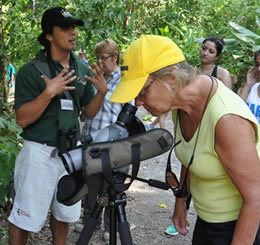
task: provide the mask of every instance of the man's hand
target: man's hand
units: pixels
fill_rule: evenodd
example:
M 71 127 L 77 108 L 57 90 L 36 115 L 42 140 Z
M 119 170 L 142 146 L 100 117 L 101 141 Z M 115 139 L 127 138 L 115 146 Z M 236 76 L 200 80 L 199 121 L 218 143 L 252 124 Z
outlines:
M 66 86 L 70 83 L 77 78 L 75 77 L 77 76 L 73 75 L 75 71 L 73 70 L 67 74 L 65 73 L 68 71 L 68 67 L 65 67 L 56 77 L 50 80 L 44 75 L 41 76 L 43 80 L 44 80 L 46 84 L 46 88 L 45 90 L 51 97 L 55 97 L 56 95 L 61 93 L 66 90 L 73 90 L 76 88 L 73 86 Z
M 86 75 L 83 77 L 90 81 L 92 82 L 92 83 L 100 94 L 105 95 L 108 89 L 107 88 L 106 80 L 105 79 L 103 75 L 103 71 L 100 68 L 96 63 L 94 63 L 95 69 L 96 70 L 92 69 L 89 65 L 89 69 L 93 75 L 93 78 Z
M 104 77 L 103 72 L 100 68 L 96 63 L 94 63 L 95 69 L 95 71 L 93 68 L 89 67 L 89 69 L 93 75 L 93 78 L 86 75 L 83 77 L 86 79 L 92 82 L 92 83 L 98 91 L 94 98 L 89 102 L 86 106 L 82 107 L 82 111 L 83 115 L 90 119 L 94 118 L 100 109 L 104 102 L 104 99 L 108 89 L 106 81 Z

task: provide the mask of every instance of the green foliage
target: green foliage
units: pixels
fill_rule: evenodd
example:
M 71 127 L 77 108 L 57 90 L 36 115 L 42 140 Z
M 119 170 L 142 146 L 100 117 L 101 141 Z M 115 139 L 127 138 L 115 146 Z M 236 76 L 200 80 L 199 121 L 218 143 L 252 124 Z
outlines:
M 57 6 L 65 7 L 76 17 L 81 18 L 84 22 L 84 27 L 79 28 L 76 50 L 83 49 L 87 50 L 87 56 L 91 63 L 95 61 L 93 50 L 95 44 L 106 38 L 114 39 L 119 45 L 122 52 L 137 38 L 142 34 L 156 34 L 166 36 L 175 41 L 183 51 L 188 62 L 195 66 L 200 66 L 199 51 L 201 41 L 207 36 L 217 36 L 225 39 L 225 48 L 218 62 L 223 67 L 227 69 L 236 76 L 238 81 L 234 89 L 235 91 L 243 85 L 247 71 L 253 64 L 253 51 L 259 49 L 260 23 L 260 17 L 259 0 L 126 0 L 47 0 L 43 1 L 37 0 L 0 0 L 0 70 L 3 71 L 6 65 L 5 57 L 10 57 L 17 71 L 25 63 L 33 58 L 41 47 L 36 39 L 41 32 L 41 18 L 43 13 L 47 8 Z M 0 96 L 0 200 L 6 201 L 9 197 L 9 181 L 13 171 L 15 157 L 19 151 L 22 140 L 19 134 L 22 130 L 15 124 L 15 117 L 10 104 L 5 104 Z M 2 71 L 0 78 L 0 93 L 3 88 L 5 78 Z
M 240 69 L 236 72 L 244 79 L 238 83 L 237 87 L 242 87 L 245 80 L 245 77 L 248 69 L 253 66 L 253 52 L 260 49 L 260 32 L 258 35 L 258 33 L 260 26 L 260 9 L 255 10 L 255 21 L 251 23 L 251 25 L 252 29 L 250 30 L 245 27 L 231 21 L 230 20 L 229 24 L 232 28 L 231 32 L 236 40 L 232 46 L 230 48 L 230 52 L 232 47 L 232 49 L 233 57 L 236 62 L 236 66 Z
M 233 22 L 229 22 L 230 26 L 235 30 L 232 32 L 236 38 L 247 44 L 252 51 L 254 52 L 260 49 L 260 35 L 249 30 L 248 29 L 241 26 Z
M 95 44 L 105 38 L 113 38 L 120 46 L 122 51 L 134 40 L 142 34 L 158 34 L 168 36 L 177 42 L 183 50 L 189 62 L 194 65 L 199 65 L 199 44 L 195 39 L 214 35 L 227 39 L 233 38 L 232 29 L 228 24 L 229 20 L 251 30 L 256 30 L 256 9 L 259 4 L 257 0 L 216 0 L 212 1 L 202 0 L 87 0 L 54 0 L 40 1 L 36 0 L 24 1 L 2 1 L 3 11 L 2 20 L 5 32 L 5 38 L 6 54 L 11 56 L 17 70 L 27 61 L 31 59 L 37 52 L 41 48 L 37 41 L 37 36 L 41 33 L 40 20 L 43 13 L 47 8 L 55 6 L 62 6 L 68 8 L 72 14 L 84 20 L 85 26 L 79 30 L 78 35 L 77 50 L 81 48 L 87 50 L 87 55 L 91 62 L 96 61 L 92 51 Z M 224 67 L 233 72 L 236 72 L 240 66 L 230 53 L 224 52 L 219 62 Z M 225 51 L 230 51 L 227 46 Z
M 6 228 L 5 227 L 1 227 L 0 225 L 0 236 L 1 240 L 0 241 L 0 245 L 7 245 L 8 243 L 8 232 Z
M 168 25 L 163 28 L 159 28 L 159 30 L 156 29 L 154 34 L 159 35 L 166 36 L 170 38 L 176 42 L 182 50 L 188 63 L 192 64 L 194 66 L 198 66 L 199 64 L 199 54 L 198 56 L 199 48 L 199 44 L 196 40 L 196 36 L 198 36 L 200 31 L 200 30 L 196 32 L 192 29 L 190 29 L 187 25 L 181 24 L 178 25 L 178 27 L 171 24 Z
M 13 172 L 16 156 L 18 153 L 21 145 L 22 139 L 19 135 L 21 131 L 21 129 L 17 127 L 14 114 L 11 110 L 12 104 L 6 104 L 0 101 L 1 111 L 2 113 L 0 117 L 0 175 L 0 202 L 1 206 L 5 206 L 7 201 L 10 197 L 10 189 L 9 185 Z

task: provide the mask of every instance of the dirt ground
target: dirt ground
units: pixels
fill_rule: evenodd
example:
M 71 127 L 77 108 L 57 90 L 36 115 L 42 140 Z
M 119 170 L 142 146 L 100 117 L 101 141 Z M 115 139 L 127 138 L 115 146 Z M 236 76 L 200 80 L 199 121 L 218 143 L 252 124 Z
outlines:
M 191 237 L 196 217 L 192 202 L 189 212 L 188 219 L 190 223 L 190 232 L 185 236 L 180 235 L 174 236 L 169 236 L 164 234 L 164 230 L 172 223 L 171 219 L 175 200 L 174 196 L 170 190 L 167 191 L 155 188 L 150 186 L 146 183 L 135 180 L 126 193 L 127 197 L 127 204 L 125 208 L 127 219 L 130 224 L 132 237 L 134 244 L 139 245 L 187 245 L 191 244 Z M 141 164 L 138 177 L 149 179 L 164 180 L 164 177 L 168 154 L 168 151 L 167 153 L 145 161 L 141 162 Z M 34 238 L 29 241 L 28 244 L 35 245 L 44 245 L 51 244 L 51 236 L 49 230 L 49 225 L 47 223 L 41 232 L 34 234 Z M 103 230 L 103 226 L 100 230 L 95 231 L 89 244 L 92 245 L 105 245 L 106 243 L 102 240 Z M 75 245 L 80 233 L 74 231 L 74 224 L 71 224 L 67 242 L 67 245 Z M 180 164 L 173 154 L 172 157 L 172 168 L 179 176 Z M 166 128 L 172 133 L 172 128 L 171 115 L 169 114 L 166 120 Z M 138 117 L 141 119 L 148 113 L 143 109 L 138 109 Z M 121 244 L 119 237 L 117 244 Z

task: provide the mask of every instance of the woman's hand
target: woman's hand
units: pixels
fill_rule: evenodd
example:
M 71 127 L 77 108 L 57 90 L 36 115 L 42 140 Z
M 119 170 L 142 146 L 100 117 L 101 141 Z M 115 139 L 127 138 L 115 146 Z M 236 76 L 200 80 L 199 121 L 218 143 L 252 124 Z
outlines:
M 172 219 L 176 229 L 180 234 L 185 235 L 189 232 L 189 223 L 186 217 L 187 215 L 186 205 L 185 202 L 185 198 L 176 198 L 175 208 L 174 212 L 173 217 Z

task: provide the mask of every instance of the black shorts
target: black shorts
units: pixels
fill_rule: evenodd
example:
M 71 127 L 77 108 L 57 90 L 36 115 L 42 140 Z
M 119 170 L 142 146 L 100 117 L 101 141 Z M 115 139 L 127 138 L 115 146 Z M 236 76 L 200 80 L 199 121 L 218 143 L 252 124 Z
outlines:
M 232 241 L 232 239 L 236 224 L 236 220 L 234 221 L 219 223 L 211 223 L 204 221 L 198 217 L 197 218 L 193 234 L 192 245 L 230 245 Z M 260 245 L 260 229 L 259 227 L 256 237 L 256 239 L 253 245 Z

